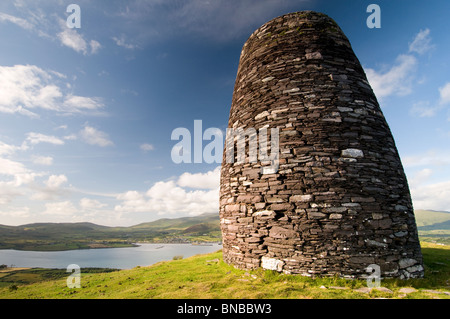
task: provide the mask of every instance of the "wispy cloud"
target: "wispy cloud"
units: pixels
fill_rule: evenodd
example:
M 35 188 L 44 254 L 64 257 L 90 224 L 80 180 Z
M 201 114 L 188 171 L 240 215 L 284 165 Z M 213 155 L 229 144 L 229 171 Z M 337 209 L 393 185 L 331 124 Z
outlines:
M 32 160 L 34 164 L 45 166 L 51 166 L 53 163 L 53 158 L 49 156 L 33 156 Z
M 443 86 L 444 87 L 439 88 L 440 98 L 439 104 L 444 105 L 450 104 L 450 81 Z
M 15 24 L 24 29 L 29 31 L 33 29 L 33 24 L 24 19 L 14 16 L 4 13 L 0 12 L 0 22 L 9 22 Z
M 298 9 L 301 4 L 309 2 L 309 0 L 261 0 L 257 1 L 249 0 L 232 1 L 226 0 L 195 0 L 189 1 L 167 0 L 158 0 L 148 1 L 132 0 L 125 3 L 117 9 L 113 15 L 124 21 L 124 25 L 133 26 L 125 33 L 130 34 L 135 33 L 134 40 L 145 41 L 182 35 L 187 34 L 219 42 L 229 41 L 245 35 L 250 35 L 253 30 L 272 18 Z M 127 23 L 132 21 L 132 24 Z
M 153 145 L 151 144 L 145 143 L 140 145 L 140 149 L 145 152 L 153 151 L 155 149 Z
M 414 39 L 409 45 L 409 52 L 413 52 L 417 53 L 421 55 L 424 54 L 434 48 L 434 46 L 431 42 L 432 40 L 430 36 L 430 29 L 426 28 L 428 29 L 422 30 L 416 35 Z
M 115 36 L 111 38 L 113 39 L 113 40 L 116 44 L 117 45 L 124 48 L 131 50 L 138 48 L 138 46 L 134 44 L 128 43 L 127 44 L 127 40 L 123 34 L 118 37 Z
M 417 59 L 413 56 L 404 54 L 398 56 L 394 65 L 387 70 L 383 71 L 376 71 L 368 67 L 365 71 L 368 79 L 378 99 L 381 99 L 393 95 L 397 95 L 401 96 L 406 95 L 412 92 L 412 76 L 418 63 Z
M 56 145 L 64 145 L 64 141 L 57 137 L 43 134 L 39 133 L 31 132 L 27 134 L 27 137 L 25 143 L 29 144 L 34 145 L 41 143 L 48 143 Z
M 103 147 L 111 146 L 115 144 L 111 141 L 106 133 L 99 130 L 91 126 L 87 125 L 85 125 L 84 129 L 80 131 L 80 135 L 83 140 L 87 143 L 91 145 L 95 145 Z
M 400 54 L 391 66 L 382 70 L 376 70 L 372 68 L 365 69 L 369 81 L 377 97 L 382 100 L 383 99 L 390 96 L 404 96 L 413 92 L 413 86 L 417 81 L 415 78 L 417 67 L 419 63 L 418 58 L 413 54 L 415 53 L 422 55 L 433 48 L 432 40 L 430 36 L 430 29 L 425 29 L 416 34 L 413 41 L 409 45 L 409 49 L 407 54 Z M 428 115 L 429 113 L 421 111 L 418 106 L 412 113 L 418 113 L 424 115 Z M 431 111 L 429 108 L 425 111 Z

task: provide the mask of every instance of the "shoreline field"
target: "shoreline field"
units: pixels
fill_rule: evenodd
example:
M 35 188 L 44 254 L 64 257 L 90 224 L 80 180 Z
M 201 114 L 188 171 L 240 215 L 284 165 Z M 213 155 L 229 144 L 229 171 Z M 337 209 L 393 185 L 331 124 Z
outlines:
M 22 278 L 22 282 L 6 281 L 6 277 L 0 277 L 0 299 L 7 299 L 167 299 L 312 299 L 371 299 L 376 298 L 399 299 L 450 299 L 450 246 L 422 242 L 425 268 L 425 278 L 404 280 L 398 279 L 381 279 L 381 287 L 369 289 L 365 280 L 349 279 L 334 277 L 321 277 L 313 278 L 294 275 L 285 275 L 272 271 L 260 269 L 252 271 L 239 270 L 223 262 L 221 251 L 175 260 L 160 262 L 153 265 L 125 270 L 109 270 L 105 272 L 98 270 L 93 273 L 81 268 L 81 288 L 68 289 L 66 281 L 69 274 L 62 270 L 52 270 L 56 273 L 52 276 L 52 271 L 36 269 L 30 274 L 33 269 L 17 271 L 13 274 L 18 278 Z M 40 271 L 47 275 L 40 277 Z

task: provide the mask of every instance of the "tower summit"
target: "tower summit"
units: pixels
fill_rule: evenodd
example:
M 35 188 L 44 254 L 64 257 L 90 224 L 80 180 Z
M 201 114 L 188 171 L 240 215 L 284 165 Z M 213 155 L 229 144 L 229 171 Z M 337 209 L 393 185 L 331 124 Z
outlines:
M 225 149 L 221 170 L 220 211 L 224 261 L 239 268 L 250 269 L 261 267 L 291 274 L 313 275 L 336 275 L 353 278 L 367 277 L 367 267 L 374 264 L 380 267 L 382 277 L 410 278 L 423 276 L 422 257 L 408 184 L 393 137 L 363 70 L 348 40 L 338 25 L 325 14 L 308 11 L 289 14 L 273 19 L 256 30 L 243 46 L 233 96 L 228 127 L 259 130 L 266 128 L 268 142 L 272 136 L 270 128 L 278 128 L 278 162 L 275 170 L 271 161 L 237 161 L 228 161 Z M 275 151 L 271 142 L 266 147 Z M 247 137 L 247 150 L 250 144 Z

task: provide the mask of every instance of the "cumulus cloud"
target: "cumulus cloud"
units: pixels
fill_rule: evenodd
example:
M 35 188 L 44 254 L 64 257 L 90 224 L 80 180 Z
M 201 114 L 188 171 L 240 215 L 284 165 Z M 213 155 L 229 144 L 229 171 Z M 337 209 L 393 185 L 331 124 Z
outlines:
M 219 190 L 218 176 L 219 169 L 214 170 L 203 174 L 192 174 L 188 173 L 182 174 L 177 181 L 161 181 L 156 183 L 144 193 L 136 191 L 129 191 L 118 195 L 117 198 L 121 203 L 115 206 L 115 211 L 122 212 L 137 212 L 156 213 L 159 215 L 174 214 L 178 214 L 198 215 L 204 213 L 209 213 L 218 212 Z M 194 190 L 185 189 L 187 188 L 198 188 Z
M 9 159 L 3 158 L 0 157 L 0 175 L 8 175 L 13 176 L 21 174 L 25 174 L 30 172 L 23 164 Z
M 115 144 L 111 141 L 106 133 L 96 129 L 96 128 L 86 125 L 83 130 L 80 131 L 80 135 L 85 142 L 91 145 L 95 145 L 103 147 L 111 146 Z
M 92 97 L 86 97 L 74 95 L 69 92 L 65 94 L 64 83 L 60 83 L 67 78 L 66 76 L 57 72 L 43 69 L 33 65 L 16 65 L 12 66 L 0 66 L 0 88 L 2 88 L 2 94 L 0 94 L 0 112 L 12 114 L 16 113 L 33 117 L 39 117 L 33 110 L 40 109 L 50 111 L 66 113 L 66 114 L 79 113 L 98 110 L 104 106 L 100 98 Z
M 68 181 L 67 177 L 64 175 L 51 175 L 45 183 L 46 186 L 51 189 L 56 189 Z
M 220 171 L 221 169 L 219 165 L 215 170 L 204 173 L 198 173 L 194 174 L 187 172 L 183 173 L 178 179 L 177 184 L 182 187 L 185 187 L 201 189 L 216 189 L 219 187 L 220 179 Z
M 69 179 L 65 175 L 61 174 L 62 175 L 50 175 L 47 180 L 43 182 L 44 186 L 34 186 L 33 188 L 34 190 L 30 198 L 34 200 L 38 200 L 45 201 L 54 200 L 61 197 L 68 193 L 68 190 L 62 186 L 67 183 Z
M 436 181 L 443 173 L 450 164 L 450 154 L 440 151 L 429 151 L 421 154 L 405 157 L 403 161 L 405 169 L 407 172 L 413 204 L 416 209 L 428 209 L 444 211 L 450 211 L 450 182 L 446 181 Z

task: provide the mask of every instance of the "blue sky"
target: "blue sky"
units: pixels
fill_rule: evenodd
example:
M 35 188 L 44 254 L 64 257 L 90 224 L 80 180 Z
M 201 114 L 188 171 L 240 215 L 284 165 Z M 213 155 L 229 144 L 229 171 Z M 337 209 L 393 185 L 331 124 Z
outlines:
M 442 1 L 403 1 L 239 0 L 133 0 L 129 1 L 107 0 L 13 0 L 0 2 L 0 170 L 0 224 L 17 225 L 35 222 L 67 222 L 88 221 L 106 225 L 131 225 L 166 217 L 171 218 L 218 211 L 219 163 L 175 164 L 171 158 L 171 150 L 177 142 L 170 139 L 172 131 L 181 126 L 193 131 L 194 120 L 202 120 L 203 130 L 212 127 L 226 129 L 241 47 L 252 32 L 267 21 L 285 13 L 304 10 L 320 11 L 334 18 L 347 35 L 366 72 L 395 138 L 409 182 L 415 209 L 450 210 L 450 66 L 448 56 L 450 41 L 448 17 L 450 3 Z M 381 29 L 371 29 L 366 26 L 367 5 L 377 3 L 381 9 Z M 81 28 L 68 28 L 66 7 L 73 3 L 79 5 L 81 12 Z

